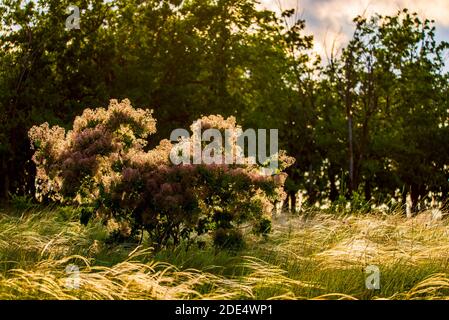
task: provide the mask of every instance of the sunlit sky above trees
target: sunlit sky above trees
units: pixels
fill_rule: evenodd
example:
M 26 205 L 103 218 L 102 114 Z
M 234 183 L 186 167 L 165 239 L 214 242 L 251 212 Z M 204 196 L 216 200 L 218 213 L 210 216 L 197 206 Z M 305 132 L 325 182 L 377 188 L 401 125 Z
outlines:
M 336 49 L 340 48 L 343 45 L 350 39 L 354 30 L 352 20 L 355 16 L 360 15 L 370 16 L 374 13 L 393 15 L 399 10 L 403 8 L 407 8 L 411 11 L 419 13 L 422 18 L 434 19 L 437 27 L 437 40 L 449 40 L 449 0 L 260 0 L 262 5 L 273 10 L 299 8 L 299 17 L 306 20 L 306 30 L 315 36 L 315 50 L 321 54 L 324 59 L 326 58 L 326 52 L 330 53 L 334 40 Z

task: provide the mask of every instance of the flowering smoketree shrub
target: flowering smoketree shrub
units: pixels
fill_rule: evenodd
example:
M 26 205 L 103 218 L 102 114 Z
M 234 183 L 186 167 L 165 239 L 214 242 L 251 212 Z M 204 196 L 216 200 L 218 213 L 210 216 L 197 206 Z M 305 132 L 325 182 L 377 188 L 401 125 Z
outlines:
M 184 143 L 186 139 L 173 144 L 168 140 L 163 140 L 152 150 L 145 150 L 149 136 L 156 132 L 156 121 L 152 116 L 152 111 L 133 108 L 128 100 L 111 100 L 108 108 L 87 109 L 74 121 L 73 129 L 67 132 L 61 127 L 49 127 L 48 123 L 32 127 L 28 134 L 35 152 L 33 159 L 37 167 L 36 186 L 36 195 L 39 200 L 46 198 L 64 203 L 82 205 L 81 221 L 86 224 L 90 218 L 98 217 L 107 224 L 115 240 L 125 240 L 147 231 L 155 246 L 159 247 L 170 243 L 177 244 L 183 239 L 190 239 L 194 236 L 212 232 L 217 246 L 226 246 L 228 238 L 240 238 L 238 228 L 244 224 L 251 224 L 255 233 L 263 234 L 269 232 L 272 203 L 283 196 L 283 184 L 287 175 L 280 172 L 273 176 L 262 176 L 258 170 L 257 166 L 246 161 L 241 164 L 173 164 L 170 160 L 170 153 Z M 208 116 L 199 120 L 205 128 L 236 128 L 235 118 L 224 119 L 220 116 Z M 293 159 L 281 152 L 279 158 L 282 168 L 291 164 Z M 193 135 L 190 142 L 197 138 Z

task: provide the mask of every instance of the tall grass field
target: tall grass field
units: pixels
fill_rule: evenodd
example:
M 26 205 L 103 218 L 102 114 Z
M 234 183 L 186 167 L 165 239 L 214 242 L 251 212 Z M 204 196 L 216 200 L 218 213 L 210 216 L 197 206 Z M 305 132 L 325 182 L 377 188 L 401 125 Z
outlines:
M 76 210 L 66 207 L 38 207 L 30 205 L 16 206 L 0 210 L 0 299 L 444 299 L 449 298 L 449 221 L 444 219 L 432 219 L 432 212 L 423 212 L 413 218 L 406 218 L 402 212 L 391 214 L 358 214 L 352 215 L 315 211 L 295 215 L 284 213 L 277 215 L 273 222 L 273 232 L 266 238 L 247 237 L 246 246 L 238 251 L 216 250 L 205 238 L 203 246 L 182 244 L 176 247 L 154 251 L 144 238 L 141 243 L 108 244 L 108 232 L 102 224 L 92 221 L 86 226 L 81 225 Z M 379 270 L 379 289 L 367 288 L 367 266 L 376 266 Z

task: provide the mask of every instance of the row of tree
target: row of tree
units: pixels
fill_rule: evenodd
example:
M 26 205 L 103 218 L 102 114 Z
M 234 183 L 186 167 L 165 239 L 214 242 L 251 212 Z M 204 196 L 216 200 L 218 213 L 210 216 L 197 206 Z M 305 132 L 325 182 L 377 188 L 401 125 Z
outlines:
M 449 74 L 445 71 L 444 60 L 449 44 L 436 41 L 434 23 L 404 9 L 394 16 L 358 17 L 354 19 L 355 29 L 352 39 L 341 52 L 334 52 L 324 63 L 313 51 L 313 37 L 304 33 L 305 21 L 298 19 L 293 9 L 278 15 L 268 10 L 259 10 L 255 0 L 82 0 L 57 0 L 35 1 L 4 0 L 0 5 L 0 197 L 5 198 L 11 193 L 33 192 L 34 174 L 27 132 L 32 125 L 46 121 L 68 127 L 71 119 L 87 107 L 106 106 L 110 98 L 129 98 L 135 106 L 153 107 L 158 123 L 158 132 L 149 143 L 150 148 L 176 128 L 186 128 L 203 114 L 233 115 L 248 128 L 279 128 L 280 147 L 296 158 L 296 164 L 290 168 L 286 186 L 293 203 L 298 190 L 305 190 L 310 204 L 351 196 L 355 193 L 378 203 L 403 198 L 410 193 L 414 209 L 430 194 L 444 202 L 449 194 Z M 80 29 L 66 30 L 67 8 L 74 3 L 80 8 Z

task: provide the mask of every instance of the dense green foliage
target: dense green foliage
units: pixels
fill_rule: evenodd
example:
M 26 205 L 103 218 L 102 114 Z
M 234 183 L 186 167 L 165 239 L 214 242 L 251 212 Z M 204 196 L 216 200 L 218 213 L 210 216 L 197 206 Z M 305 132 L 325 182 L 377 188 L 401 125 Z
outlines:
M 433 22 L 419 18 L 405 10 L 392 17 L 355 18 L 355 34 L 341 54 L 336 54 L 324 65 L 312 52 L 313 38 L 304 33 L 304 21 L 295 19 L 295 13 L 290 10 L 277 17 L 273 12 L 256 10 L 256 1 L 216 0 L 161 1 L 155 0 L 30 1 L 4 0 L 0 5 L 0 194 L 33 192 L 35 169 L 32 163 L 27 132 L 33 125 L 46 121 L 68 128 L 73 118 L 87 106 L 105 106 L 111 98 L 128 98 L 136 105 L 151 106 L 158 121 L 158 129 L 148 146 L 153 147 L 175 128 L 185 128 L 204 114 L 234 115 L 247 128 L 279 128 L 280 146 L 297 159 L 295 165 L 288 169 L 287 191 L 293 201 L 297 190 L 305 190 L 309 204 L 353 196 L 380 203 L 411 194 L 414 208 L 425 205 L 424 201 L 431 192 L 437 200 L 446 200 L 449 193 L 449 176 L 448 75 L 443 70 L 447 43 L 436 43 Z M 81 8 L 80 30 L 65 30 L 66 10 L 71 3 Z

